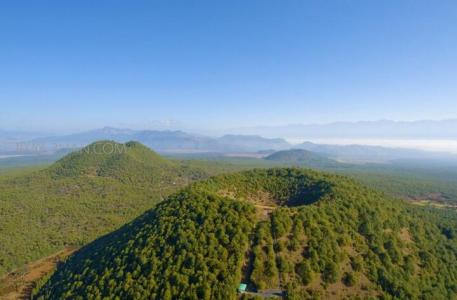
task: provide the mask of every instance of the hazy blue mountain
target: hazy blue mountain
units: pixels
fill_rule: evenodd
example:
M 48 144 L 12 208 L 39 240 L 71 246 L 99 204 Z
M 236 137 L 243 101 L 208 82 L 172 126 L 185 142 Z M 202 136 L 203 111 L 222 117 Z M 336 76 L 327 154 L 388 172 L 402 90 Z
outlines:
M 134 136 L 135 132 L 134 130 L 126 129 L 121 129 L 108 127 L 104 127 L 104 128 L 72 134 L 60 136 L 43 137 L 41 138 L 31 140 L 30 143 L 41 144 L 52 144 L 60 148 L 75 147 L 82 147 L 94 141 L 106 139 L 107 140 L 115 140 L 120 142 L 124 142 L 130 140 L 130 137 Z
M 135 140 L 141 141 L 141 142 L 158 151 L 165 152 L 190 152 L 213 151 L 219 151 L 220 149 L 218 142 L 214 139 L 209 137 L 195 135 L 180 131 L 157 131 L 146 130 L 140 131 L 135 135 Z
M 398 148 L 390 148 L 378 146 L 354 145 L 340 145 L 318 144 L 307 142 L 294 146 L 294 147 L 283 139 L 275 138 L 266 138 L 256 135 L 225 135 L 221 137 L 211 137 L 189 133 L 177 130 L 137 130 L 106 127 L 105 128 L 68 135 L 35 138 L 27 142 L 20 142 L 21 148 L 18 154 L 52 154 L 61 149 L 68 149 L 81 148 L 97 140 L 111 140 L 122 143 L 133 140 L 140 142 L 157 151 L 164 153 L 233 153 L 248 152 L 288 150 L 292 148 L 307 150 L 335 160 L 349 162 L 388 162 L 408 159 L 419 160 L 426 159 L 457 160 L 456 155 L 429 152 L 418 150 Z
M 19 131 L 1 130 L 0 128 L 0 154 L 8 154 L 15 153 L 18 149 L 20 147 L 20 143 L 28 140 L 37 138 L 43 136 L 47 135 L 43 133 L 33 132 Z
M 229 146 L 233 148 L 243 149 L 246 151 L 272 150 L 278 150 L 287 149 L 292 146 L 283 139 L 278 138 L 270 139 L 264 138 L 260 136 L 250 135 L 225 135 L 218 139 L 218 143 Z
M 436 159 L 445 160 L 457 160 L 457 155 L 448 154 L 446 153 L 430 152 L 412 149 L 396 148 L 391 148 L 378 146 L 358 145 L 339 145 L 317 144 L 309 142 L 305 142 L 294 147 L 296 148 L 303 149 L 326 155 L 337 160 L 351 162 L 387 162 L 407 159 L 410 160 Z
M 39 145 L 46 152 L 52 152 L 62 148 L 79 148 L 98 140 L 112 140 L 118 142 L 124 143 L 131 140 L 138 141 L 157 151 L 165 152 L 247 152 L 265 150 L 277 150 L 286 149 L 292 146 L 282 139 L 270 139 L 257 136 L 228 135 L 218 138 L 204 136 L 187 133 L 182 131 L 158 130 L 141 130 L 121 129 L 106 127 L 105 128 L 74 134 L 63 136 L 57 136 L 34 139 L 30 141 L 30 145 L 36 146 Z
M 300 137 L 309 139 L 314 138 L 368 138 L 389 139 L 393 138 L 412 139 L 453 139 L 457 138 L 457 119 L 451 119 L 449 120 L 436 121 L 428 120 L 405 122 L 400 122 L 388 120 L 352 122 L 339 122 L 324 124 L 293 124 L 281 126 L 261 126 L 239 129 L 235 129 L 229 132 L 243 132 L 247 134 L 254 134 L 266 136 Z

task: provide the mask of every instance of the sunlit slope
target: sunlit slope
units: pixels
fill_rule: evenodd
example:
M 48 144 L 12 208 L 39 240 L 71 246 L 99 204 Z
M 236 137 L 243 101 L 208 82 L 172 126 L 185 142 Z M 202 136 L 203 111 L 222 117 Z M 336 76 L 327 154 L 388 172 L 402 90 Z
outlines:
M 53 253 L 68 245 L 82 245 L 99 236 L 115 229 L 136 217 L 172 192 L 194 180 L 208 176 L 199 168 L 185 167 L 176 162 L 165 159 L 139 143 L 131 142 L 124 144 L 104 141 L 94 143 L 81 150 L 68 155 L 44 170 L 12 178 L 3 178 L 0 182 L 0 274 L 31 261 Z
M 305 299 L 315 297 L 339 299 L 352 296 L 409 299 L 452 299 L 457 291 L 457 243 L 456 238 L 457 218 L 454 212 L 421 209 L 393 199 L 359 185 L 344 177 L 297 169 L 272 169 L 250 171 L 220 176 L 196 183 L 172 196 L 131 223 L 83 248 L 62 265 L 34 297 L 41 299 L 81 299 L 103 297 L 125 299 L 234 299 L 239 282 L 246 282 L 250 291 L 274 290 L 284 294 L 287 299 Z

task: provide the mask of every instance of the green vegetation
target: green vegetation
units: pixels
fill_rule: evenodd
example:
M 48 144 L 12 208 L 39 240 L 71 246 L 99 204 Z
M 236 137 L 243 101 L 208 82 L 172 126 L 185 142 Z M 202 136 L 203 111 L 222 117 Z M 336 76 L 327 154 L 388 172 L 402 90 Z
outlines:
M 191 160 L 164 159 L 139 143 L 129 143 L 125 145 L 109 142 L 99 142 L 63 158 L 48 168 L 42 166 L 0 169 L 0 275 L 34 260 L 51 254 L 62 249 L 66 246 L 81 246 L 105 233 L 115 229 L 129 221 L 190 182 L 213 175 L 249 169 L 254 167 L 265 168 L 273 166 L 293 165 L 296 157 L 287 163 L 277 157 L 273 160 L 246 158 L 221 158 L 206 160 Z M 457 200 L 457 177 L 452 169 L 438 170 L 422 169 L 404 170 L 406 169 L 376 165 L 358 166 L 338 164 L 331 167 L 327 164 L 326 170 L 346 174 L 367 185 L 397 197 L 452 201 Z M 281 151 L 277 155 L 289 157 L 291 152 Z M 98 153 L 104 148 L 106 153 Z
M 58 271 L 51 279 L 49 285 L 50 293 L 43 290 L 43 297 L 57 299 L 81 299 L 86 298 L 95 299 L 107 296 L 122 299 L 229 299 L 234 298 L 240 274 L 242 258 L 249 242 L 245 233 L 251 231 L 252 223 L 250 218 L 254 213 L 254 208 L 247 203 L 233 201 L 211 194 L 190 189 L 183 190 L 130 224 L 84 248 L 68 261 L 64 269 Z
M 348 191 L 357 185 L 344 178 L 305 171 L 306 176 L 284 174 L 272 176 L 271 171 L 252 172 L 221 176 L 192 186 L 200 193 L 227 197 L 256 205 L 269 205 L 277 209 L 266 219 L 258 211 L 255 218 L 249 216 L 250 228 L 245 234 L 250 240 L 249 247 L 251 270 L 246 276 L 252 286 L 259 289 L 280 288 L 289 291 L 289 299 L 324 296 L 344 287 L 344 295 L 351 296 L 357 292 L 366 296 L 393 295 L 407 298 L 434 292 L 436 287 L 440 292 L 433 296 L 438 298 L 452 290 L 452 272 L 446 272 L 435 280 L 426 278 L 442 267 L 441 257 L 455 257 L 455 214 L 426 207 L 411 207 L 400 202 L 390 204 L 394 212 L 403 211 L 410 220 L 399 232 L 397 228 L 387 228 L 386 232 L 398 232 L 402 236 L 396 240 L 385 233 L 377 239 L 375 246 L 364 245 L 373 252 L 354 250 L 360 242 L 360 225 L 346 228 L 346 233 L 340 236 L 342 230 L 325 225 L 318 226 L 324 219 L 331 225 L 334 216 L 329 217 L 320 208 L 311 215 L 296 219 L 305 211 L 310 212 L 314 206 L 322 207 L 332 195 L 333 186 L 349 186 Z M 214 160 L 171 160 L 161 157 L 140 144 L 131 142 L 124 145 L 111 142 L 98 142 L 65 157 L 49 167 L 40 166 L 25 168 L 0 170 L 0 275 L 25 264 L 56 252 L 67 246 L 82 246 L 128 222 L 189 183 L 213 175 L 257 167 L 261 168 L 284 165 L 293 165 L 303 152 L 291 157 L 287 151 L 274 159 L 227 158 Z M 346 174 L 367 185 L 395 196 L 406 198 L 428 198 L 449 201 L 457 199 L 456 177 L 452 170 L 440 172 L 427 169 L 405 169 L 375 165 L 357 166 L 316 160 L 306 154 L 300 164 Z M 433 246 L 437 236 L 446 237 L 447 243 L 435 243 L 442 253 L 436 253 Z M 419 219 L 434 224 L 432 228 L 412 226 Z M 313 221 L 319 230 L 307 235 L 307 226 Z M 389 219 L 398 217 L 384 207 L 380 211 Z M 334 263 L 320 261 L 320 252 L 332 258 Z M 387 286 L 394 283 L 402 288 L 398 295 Z M 346 199 L 356 198 L 360 201 L 368 196 L 358 196 L 357 191 Z M 427 238 L 417 242 L 413 234 L 420 236 L 428 233 Z M 435 265 L 423 265 L 421 260 L 430 258 Z M 370 191 L 383 202 L 393 202 L 378 194 Z M 315 243 L 321 245 L 312 254 L 307 254 Z M 328 234 L 338 241 L 328 245 Z M 384 265 L 384 254 L 390 258 L 390 264 Z M 402 266 L 405 270 L 407 276 L 396 270 Z M 433 250 L 419 253 L 421 247 Z M 378 260 L 373 268 L 367 261 L 374 261 Z M 316 239 L 320 229 L 323 239 Z M 249 264 L 242 259 L 236 263 Z M 338 238 L 346 241 L 343 247 Z M 364 205 L 373 206 L 368 200 Z M 237 267 L 236 272 L 241 273 L 241 268 Z M 333 209 L 342 209 L 336 204 Z M 403 256 L 411 251 L 413 255 Z
M 139 215 L 173 192 L 195 180 L 207 177 L 212 174 L 205 165 L 189 162 L 184 163 L 166 160 L 139 143 L 120 144 L 112 142 L 97 142 L 81 150 L 66 156 L 49 167 L 41 170 L 25 170 L 10 172 L 9 176 L 3 174 L 0 178 L 0 275 L 15 268 L 58 251 L 69 245 L 81 246 L 104 234 L 116 229 Z M 224 165 L 216 165 L 211 169 L 217 173 L 225 170 Z
M 443 201 L 457 202 L 457 168 L 450 166 L 446 166 L 442 164 L 423 164 L 419 166 L 408 164 L 395 163 L 389 164 L 351 164 L 338 162 L 316 153 L 304 150 L 295 149 L 276 152 L 265 158 L 265 160 L 277 166 L 290 166 L 307 167 L 350 176 L 360 182 L 395 197 L 415 199 L 425 199 Z M 255 160 L 251 160 L 253 165 Z
M 0 158 L 0 170 L 4 170 L 20 168 L 26 167 L 37 166 L 46 166 L 51 164 L 63 156 L 63 154 L 59 152 L 60 153 L 49 155 L 27 155 L 14 157 L 4 158 Z
M 312 152 L 307 150 L 297 149 L 290 150 L 285 150 L 276 152 L 266 157 L 265 159 L 270 161 L 283 163 L 283 164 L 299 166 L 313 168 L 332 168 L 344 166 L 344 164 L 338 162 L 332 159 L 326 157 L 320 154 Z
M 255 232 L 254 245 L 252 252 L 254 257 L 253 266 L 253 271 L 250 278 L 253 284 L 259 289 L 264 289 L 273 287 L 277 288 L 279 286 L 278 271 L 275 262 L 275 252 L 273 248 L 273 239 L 271 235 L 270 226 L 271 226 L 269 222 L 260 222 Z
M 230 167 L 231 171 L 253 168 L 290 167 L 306 167 L 343 175 L 352 177 L 363 184 L 386 193 L 391 196 L 406 199 L 426 199 L 434 201 L 442 201 L 450 203 L 457 203 L 457 169 L 451 166 L 447 167 L 441 165 L 433 166 L 435 165 L 417 167 L 401 164 L 355 164 L 341 163 L 305 150 L 287 150 L 274 153 L 264 159 L 252 158 L 242 158 L 217 156 L 213 158 L 203 154 L 198 156 L 199 160 L 190 160 L 193 162 L 204 163 L 210 170 L 212 164 L 224 164 Z
M 457 175 L 450 173 L 448 177 L 442 178 L 436 177 L 427 170 L 411 170 L 406 172 L 394 168 L 382 170 L 378 169 L 368 170 L 363 169 L 347 171 L 342 173 L 352 177 L 366 185 L 389 194 L 395 197 L 415 199 L 426 199 L 453 203 L 457 203 Z
M 360 185 L 345 177 L 298 169 L 267 169 L 219 176 L 195 183 L 175 194 L 131 223 L 83 248 L 62 265 L 35 294 L 35 299 L 203 299 L 236 299 L 236 289 L 242 278 L 257 289 L 281 289 L 286 291 L 287 299 L 378 297 L 386 299 L 452 299 L 457 294 L 457 214 L 453 211 L 419 207 L 394 199 Z
M 4 178 L 26 175 L 43 169 L 47 167 L 47 165 L 40 165 L 36 166 L 31 166 L 17 167 L 0 169 L 0 180 Z

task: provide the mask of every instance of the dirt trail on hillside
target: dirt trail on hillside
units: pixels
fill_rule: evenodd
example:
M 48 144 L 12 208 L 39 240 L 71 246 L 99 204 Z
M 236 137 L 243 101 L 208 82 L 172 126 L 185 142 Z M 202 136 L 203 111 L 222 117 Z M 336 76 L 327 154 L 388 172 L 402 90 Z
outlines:
M 24 268 L 12 272 L 1 278 L 0 279 L 0 300 L 8 300 L 29 299 L 37 281 L 54 270 L 58 262 L 63 260 L 78 249 L 71 246 L 52 255 L 31 263 Z

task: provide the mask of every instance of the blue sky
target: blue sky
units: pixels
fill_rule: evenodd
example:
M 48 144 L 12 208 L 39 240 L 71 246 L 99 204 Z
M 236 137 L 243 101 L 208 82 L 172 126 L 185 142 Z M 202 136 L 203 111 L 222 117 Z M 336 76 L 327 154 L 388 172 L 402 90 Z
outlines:
M 184 127 L 206 129 L 279 124 L 388 119 L 403 120 L 456 118 L 457 111 L 457 1 L 369 1 L 363 0 L 301 1 L 169 1 L 0 1 L 0 128 L 55 131 L 85 129 L 104 126 L 147 127 L 170 120 Z

